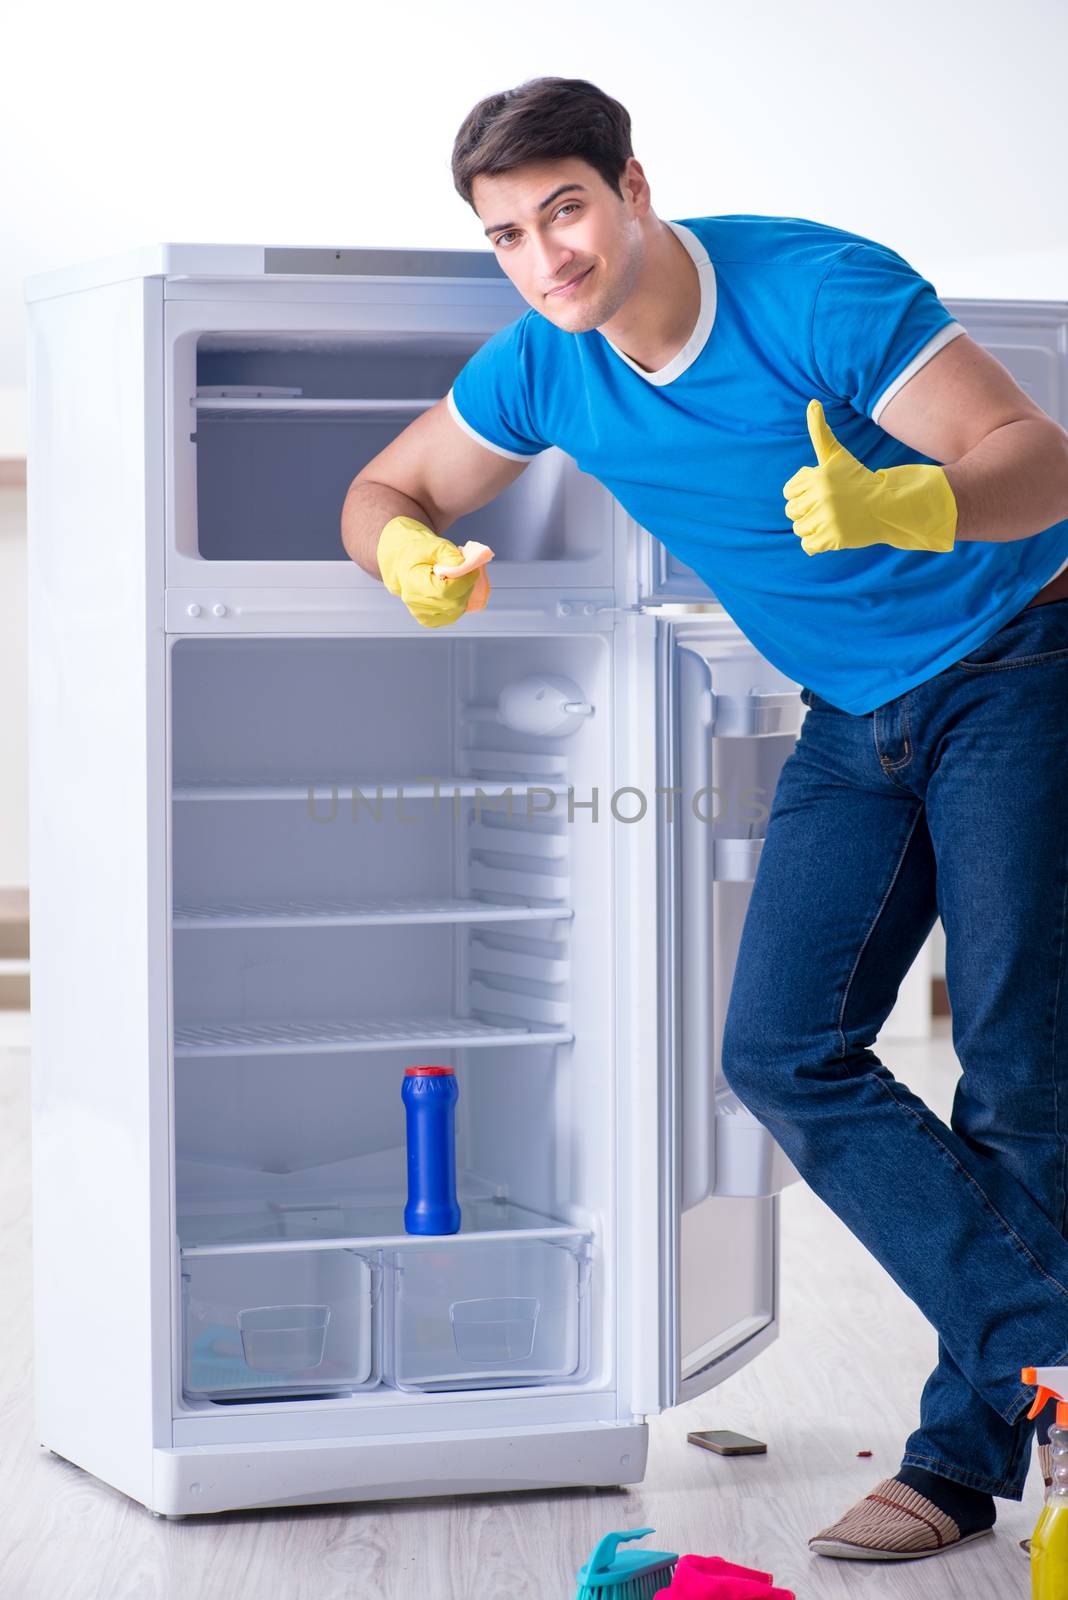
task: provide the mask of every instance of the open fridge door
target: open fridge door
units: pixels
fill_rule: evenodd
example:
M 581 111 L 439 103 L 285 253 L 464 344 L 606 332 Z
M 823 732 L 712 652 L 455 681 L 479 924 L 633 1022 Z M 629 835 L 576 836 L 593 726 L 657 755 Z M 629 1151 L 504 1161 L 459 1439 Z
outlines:
M 687 621 L 659 622 L 658 663 L 660 718 L 659 783 L 673 794 L 672 820 L 661 827 L 661 1027 L 665 1049 L 662 1182 L 663 1254 L 671 1281 L 664 1302 L 661 1382 L 665 1406 L 688 1400 L 731 1375 L 778 1334 L 778 1192 L 799 1175 L 777 1145 L 725 1084 L 720 1068 L 720 1044 L 741 933 L 772 798 L 781 768 L 794 745 L 804 711 L 796 686 L 761 657 L 725 615 L 704 614 Z

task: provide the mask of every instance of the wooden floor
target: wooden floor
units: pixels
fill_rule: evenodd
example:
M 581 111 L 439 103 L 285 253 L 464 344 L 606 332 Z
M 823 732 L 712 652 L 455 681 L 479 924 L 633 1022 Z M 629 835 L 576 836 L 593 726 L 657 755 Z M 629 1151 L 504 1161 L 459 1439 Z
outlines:
M 607 1529 L 652 1525 L 660 1547 L 724 1556 L 769 1571 L 801 1600 L 851 1596 L 952 1600 L 1023 1600 L 1030 1590 L 1027 1559 L 1016 1544 L 1038 1517 L 1041 1489 L 1034 1466 L 1023 1505 L 1000 1501 L 996 1535 L 941 1557 L 889 1566 L 812 1557 L 805 1539 L 898 1466 L 903 1439 L 914 1425 L 917 1396 L 935 1355 L 935 1332 L 816 1197 L 797 1183 L 784 1196 L 783 1325 L 781 1339 L 749 1367 L 698 1401 L 651 1421 L 650 1462 L 645 1484 L 625 1491 L 526 1493 L 235 1514 L 173 1521 L 156 1520 L 140 1506 L 37 1447 L 31 1404 L 28 1036 L 24 1016 L 0 1015 L 0 1335 L 5 1358 L 0 1376 L 0 1597 L 9 1600 L 462 1600 L 572 1600 L 577 1568 Z M 945 1019 L 935 1043 L 886 1046 L 887 1064 L 946 1116 L 955 1070 Z M 688 1429 L 729 1426 L 767 1440 L 765 1457 L 720 1459 L 685 1443 Z

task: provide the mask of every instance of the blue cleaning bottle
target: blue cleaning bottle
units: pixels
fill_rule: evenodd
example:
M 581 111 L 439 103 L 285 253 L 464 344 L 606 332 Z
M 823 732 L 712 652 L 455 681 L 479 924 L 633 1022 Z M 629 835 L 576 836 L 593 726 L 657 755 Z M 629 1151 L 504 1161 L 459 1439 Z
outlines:
M 421 1235 L 458 1233 L 462 1217 L 455 1190 L 455 1139 L 454 1112 L 459 1093 L 453 1068 L 445 1066 L 419 1066 L 406 1068 L 402 1092 L 406 1113 L 408 1198 L 403 1217 L 406 1232 Z

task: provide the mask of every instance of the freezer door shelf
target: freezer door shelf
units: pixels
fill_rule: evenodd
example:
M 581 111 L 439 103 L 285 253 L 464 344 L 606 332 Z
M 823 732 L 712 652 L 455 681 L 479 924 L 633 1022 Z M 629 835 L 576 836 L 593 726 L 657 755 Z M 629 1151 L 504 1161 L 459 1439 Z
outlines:
M 183 1250 L 182 1257 L 184 1336 L 183 1389 L 187 1399 L 246 1402 L 346 1395 L 384 1385 L 407 1391 L 463 1390 L 581 1382 L 589 1371 L 588 1292 L 592 1246 L 590 1234 L 562 1226 L 542 1236 L 508 1231 L 497 1237 L 476 1234 L 415 1238 L 377 1250 L 365 1238 L 358 1249 L 337 1241 L 318 1248 Z

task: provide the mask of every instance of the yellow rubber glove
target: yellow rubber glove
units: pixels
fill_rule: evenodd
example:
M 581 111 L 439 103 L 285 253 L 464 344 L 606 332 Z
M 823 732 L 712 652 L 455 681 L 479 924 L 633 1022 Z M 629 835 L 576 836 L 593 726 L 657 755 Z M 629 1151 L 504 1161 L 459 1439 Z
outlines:
M 808 427 L 818 465 L 801 467 L 783 486 L 787 513 L 807 555 L 883 543 L 902 549 L 944 552 L 953 549 L 957 524 L 957 503 L 941 466 L 916 463 L 870 471 L 839 443 L 826 420 L 821 403 L 813 398 L 807 408 Z
M 402 515 L 391 519 L 380 532 L 376 553 L 382 579 L 389 592 L 400 597 L 414 618 L 426 627 L 437 627 L 455 622 L 466 611 L 469 597 L 479 579 L 479 571 L 474 571 L 454 579 L 445 579 L 433 573 L 434 564 L 461 565 L 465 558 L 453 541 L 439 536 L 418 520 Z

